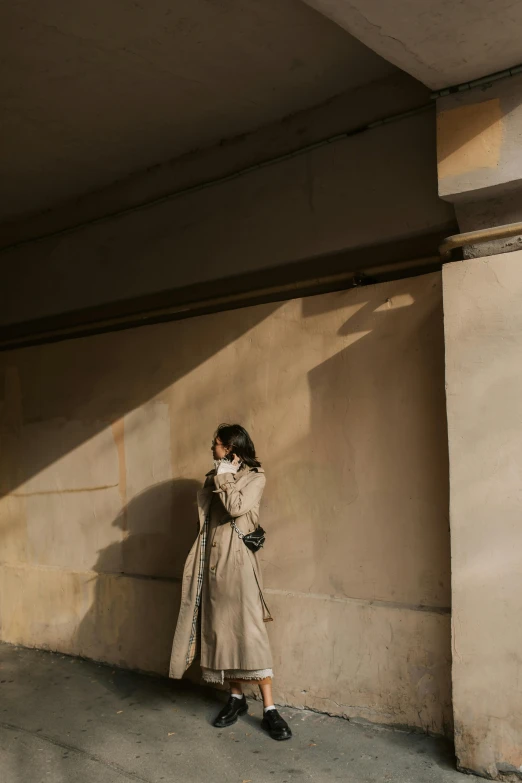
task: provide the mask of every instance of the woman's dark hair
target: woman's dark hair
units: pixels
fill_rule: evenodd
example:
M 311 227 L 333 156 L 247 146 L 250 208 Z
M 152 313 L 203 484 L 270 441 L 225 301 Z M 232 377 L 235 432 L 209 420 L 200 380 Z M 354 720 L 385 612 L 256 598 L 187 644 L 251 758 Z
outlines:
M 221 424 L 218 428 L 215 434 L 215 438 L 219 437 L 224 446 L 231 447 L 232 451 L 248 466 L 253 468 L 262 466 L 260 462 L 256 457 L 254 444 L 247 431 L 241 425 L 235 424 Z

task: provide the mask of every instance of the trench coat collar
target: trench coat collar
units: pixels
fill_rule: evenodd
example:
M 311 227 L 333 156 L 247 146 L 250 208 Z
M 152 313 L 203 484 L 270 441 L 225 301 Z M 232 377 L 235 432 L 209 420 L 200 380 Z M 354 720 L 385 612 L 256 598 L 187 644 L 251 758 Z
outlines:
M 235 475 L 239 476 L 245 472 L 249 472 L 254 471 L 258 473 L 263 473 L 265 472 L 262 467 L 252 468 L 244 464 L 240 468 Z M 208 477 L 216 474 L 216 470 L 215 468 L 206 473 L 206 477 Z

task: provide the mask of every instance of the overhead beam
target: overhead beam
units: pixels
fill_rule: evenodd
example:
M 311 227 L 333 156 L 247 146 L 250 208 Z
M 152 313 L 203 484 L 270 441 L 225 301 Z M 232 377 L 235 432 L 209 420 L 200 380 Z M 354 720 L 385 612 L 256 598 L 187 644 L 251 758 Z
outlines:
M 398 0 L 392 3 L 381 0 L 303 0 L 308 4 L 332 20 L 377 53 L 434 90 L 479 78 L 489 73 L 512 67 L 521 61 L 520 31 L 522 24 L 522 4 L 506 0 L 462 0 L 457 4 L 452 0 Z

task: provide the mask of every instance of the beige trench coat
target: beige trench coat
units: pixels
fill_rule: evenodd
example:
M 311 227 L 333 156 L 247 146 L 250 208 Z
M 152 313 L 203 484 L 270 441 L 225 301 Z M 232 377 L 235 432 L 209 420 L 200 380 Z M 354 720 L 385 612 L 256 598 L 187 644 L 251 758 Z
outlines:
M 217 670 L 263 670 L 272 668 L 272 658 L 259 588 L 254 575 L 254 568 L 261 586 L 261 575 L 257 556 L 247 548 L 230 524 L 231 517 L 243 533 L 250 533 L 258 526 L 260 502 L 267 478 L 261 468 L 253 469 L 244 466 L 235 474 L 229 473 L 217 475 L 215 470 L 208 474 L 203 488 L 198 492 L 199 534 L 187 558 L 183 574 L 181 604 L 173 645 L 169 673 L 172 678 L 181 678 L 190 664 L 189 651 L 195 620 L 196 599 L 201 589 L 200 608 L 201 633 L 199 649 L 202 667 Z M 207 515 L 209 520 L 204 559 L 202 542 Z

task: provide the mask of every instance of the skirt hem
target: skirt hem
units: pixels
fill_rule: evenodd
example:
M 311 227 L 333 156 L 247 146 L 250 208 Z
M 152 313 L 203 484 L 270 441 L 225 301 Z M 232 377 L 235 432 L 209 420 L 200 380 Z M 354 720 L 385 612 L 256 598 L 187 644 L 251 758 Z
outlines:
M 225 680 L 248 682 L 256 682 L 274 677 L 272 669 L 248 670 L 218 670 L 202 668 L 202 672 L 203 680 L 208 683 L 224 684 Z

